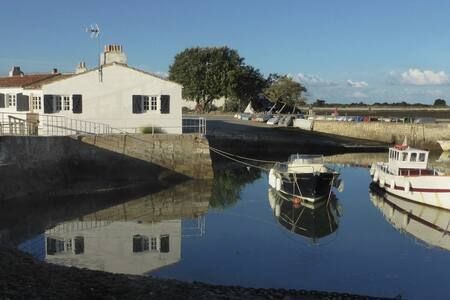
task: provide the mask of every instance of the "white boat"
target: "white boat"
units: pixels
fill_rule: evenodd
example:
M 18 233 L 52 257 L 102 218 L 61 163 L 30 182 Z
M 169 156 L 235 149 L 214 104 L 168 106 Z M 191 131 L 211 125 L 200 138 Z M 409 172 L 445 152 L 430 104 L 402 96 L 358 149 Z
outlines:
M 420 203 L 450 210 L 450 177 L 439 170 L 428 168 L 428 160 L 429 152 L 424 150 L 409 147 L 406 142 L 401 145 L 397 145 L 389 149 L 389 160 L 387 163 L 383 162 L 379 162 L 372 164 L 370 171 L 373 181 L 381 188 L 394 195 Z
M 385 217 L 396 229 L 402 233 L 406 233 L 429 246 L 437 247 L 450 251 L 450 229 L 449 225 L 450 215 L 450 211 L 409 201 L 388 193 L 380 193 L 379 188 L 371 185 L 370 198 L 375 207 L 379 209 Z
M 290 197 L 294 197 L 306 201 L 313 202 L 328 198 L 331 192 L 332 186 L 338 183 L 338 179 L 339 173 L 324 164 L 324 159 L 322 155 L 305 155 L 295 154 L 290 156 L 289 161 L 282 163 L 276 163 L 269 173 L 269 185 L 276 190 Z
M 443 151 L 450 151 L 450 140 L 438 140 L 437 142 L 441 147 Z

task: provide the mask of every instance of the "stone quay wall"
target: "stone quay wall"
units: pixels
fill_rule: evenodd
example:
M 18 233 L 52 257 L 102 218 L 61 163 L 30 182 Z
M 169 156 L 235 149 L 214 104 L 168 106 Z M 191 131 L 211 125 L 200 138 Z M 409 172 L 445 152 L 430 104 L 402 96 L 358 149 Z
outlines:
M 440 146 L 437 144 L 437 140 L 441 140 L 450 139 L 450 124 L 442 123 L 425 124 L 405 123 L 373 122 L 354 122 L 314 120 L 313 130 L 317 132 L 368 140 L 376 141 L 391 144 L 398 143 L 402 143 L 407 136 L 408 144 L 412 146 L 434 150 L 440 150 Z
M 75 138 L 84 143 L 92 145 L 99 148 L 122 154 L 126 156 L 153 163 L 160 166 L 195 179 L 209 179 L 213 178 L 213 174 L 212 163 L 210 155 L 208 140 L 196 134 L 171 135 L 167 134 L 158 134 L 154 135 L 146 134 L 128 134 L 124 135 L 116 135 L 76 136 Z

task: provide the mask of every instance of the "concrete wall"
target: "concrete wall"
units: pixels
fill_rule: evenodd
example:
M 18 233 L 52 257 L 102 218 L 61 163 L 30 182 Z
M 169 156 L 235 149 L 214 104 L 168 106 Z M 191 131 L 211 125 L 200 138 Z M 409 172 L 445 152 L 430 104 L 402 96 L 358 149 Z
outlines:
M 313 131 L 349 137 L 377 141 L 391 144 L 403 142 L 405 135 L 410 145 L 439 151 L 440 147 L 436 141 L 442 139 L 450 139 L 450 124 L 444 124 L 440 123 L 432 124 L 409 124 L 399 123 L 377 122 L 348 122 L 326 121 L 315 121 Z
M 174 171 L 192 178 L 203 179 L 208 179 L 213 178 L 213 171 L 209 148 L 208 140 L 195 134 L 174 135 L 164 134 L 157 134 L 153 135 L 147 134 L 132 134 L 128 135 L 108 135 L 86 136 L 79 136 L 76 138 L 84 143 L 94 145 L 100 148 L 123 154 L 127 156 L 150 162 L 160 166 Z

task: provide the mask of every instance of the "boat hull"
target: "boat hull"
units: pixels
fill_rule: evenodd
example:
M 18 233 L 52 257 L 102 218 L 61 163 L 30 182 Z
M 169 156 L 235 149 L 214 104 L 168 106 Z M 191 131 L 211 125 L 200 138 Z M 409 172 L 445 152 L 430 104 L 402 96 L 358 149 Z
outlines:
M 387 166 L 385 163 L 376 163 L 371 170 L 372 180 L 381 188 L 387 192 L 396 196 L 427 205 L 446 209 L 450 211 L 450 176 L 401 176 L 389 174 L 385 170 Z
M 276 190 L 289 196 L 312 202 L 319 201 L 327 198 L 330 194 L 332 186 L 336 176 L 336 173 L 331 172 L 327 173 L 322 172 L 302 173 L 296 173 L 282 174 L 271 168 L 269 175 L 269 185 Z

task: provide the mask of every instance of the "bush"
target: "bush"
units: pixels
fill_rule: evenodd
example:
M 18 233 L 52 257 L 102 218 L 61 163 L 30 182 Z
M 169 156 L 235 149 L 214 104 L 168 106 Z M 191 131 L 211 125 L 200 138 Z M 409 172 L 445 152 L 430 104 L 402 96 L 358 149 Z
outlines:
M 140 128 L 141 133 L 145 134 L 160 133 L 166 133 L 161 127 L 153 126 L 146 126 L 148 127 L 144 127 Z

